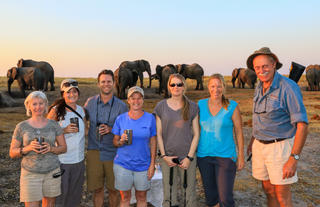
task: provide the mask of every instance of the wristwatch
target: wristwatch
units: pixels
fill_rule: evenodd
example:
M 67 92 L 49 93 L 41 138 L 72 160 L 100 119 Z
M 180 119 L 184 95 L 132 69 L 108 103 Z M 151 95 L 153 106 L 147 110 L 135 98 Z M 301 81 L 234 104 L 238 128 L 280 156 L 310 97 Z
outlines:
M 186 157 L 191 161 L 195 160 L 194 159 L 193 157 L 189 157 L 188 154 Z
M 289 156 L 292 156 L 295 160 L 299 160 L 300 158 L 301 157 L 297 154 L 293 154 L 293 153 Z

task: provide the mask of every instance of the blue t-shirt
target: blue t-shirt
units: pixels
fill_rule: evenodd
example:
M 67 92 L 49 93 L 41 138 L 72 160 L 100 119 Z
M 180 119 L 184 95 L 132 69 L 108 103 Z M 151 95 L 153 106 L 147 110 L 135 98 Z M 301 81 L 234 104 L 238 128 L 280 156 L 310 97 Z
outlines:
M 198 105 L 200 110 L 200 114 L 199 119 L 201 129 L 200 134 L 200 138 L 197 151 L 197 157 L 204 157 L 208 156 L 217 157 L 230 158 L 234 161 L 236 161 L 237 157 L 236 149 L 233 132 L 234 125 L 232 120 L 232 116 L 235 109 L 238 104 L 235 101 L 231 100 L 229 105 L 226 110 L 222 107 L 218 113 L 214 117 L 211 113 L 209 109 L 208 102 L 209 99 L 203 99 L 198 101 Z
M 133 133 L 131 145 L 123 145 L 117 149 L 117 153 L 113 162 L 129 170 L 136 171 L 145 171 L 149 169 L 151 159 L 149 143 L 151 137 L 156 136 L 156 122 L 155 117 L 151 113 L 145 112 L 139 119 L 135 120 L 130 118 L 127 112 L 118 116 L 112 129 L 112 133 L 116 135 L 121 136 L 126 129 L 132 129 Z

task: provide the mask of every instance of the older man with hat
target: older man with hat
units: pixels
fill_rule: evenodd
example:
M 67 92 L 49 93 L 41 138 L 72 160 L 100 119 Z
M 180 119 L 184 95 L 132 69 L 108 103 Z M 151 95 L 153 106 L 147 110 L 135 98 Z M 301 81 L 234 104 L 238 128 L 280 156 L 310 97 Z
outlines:
M 298 179 L 296 170 L 298 161 L 307 136 L 308 121 L 306 111 L 302 99 L 302 95 L 299 86 L 293 81 L 279 74 L 277 70 L 282 67 L 277 56 L 267 47 L 263 47 L 248 57 L 247 62 L 248 68 L 255 71 L 260 81 L 255 91 L 253 102 L 253 129 L 252 138 L 248 147 L 248 153 L 252 152 L 252 173 L 254 178 L 262 181 L 262 186 L 267 196 L 268 204 L 269 207 L 280 206 L 292 206 L 290 184 L 297 182 Z

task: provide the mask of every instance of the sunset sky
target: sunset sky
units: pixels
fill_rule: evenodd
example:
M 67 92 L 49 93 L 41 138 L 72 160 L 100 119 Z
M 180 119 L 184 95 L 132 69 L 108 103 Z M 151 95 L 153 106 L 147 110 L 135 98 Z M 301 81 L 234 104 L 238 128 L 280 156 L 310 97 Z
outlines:
M 138 1 L 129 0 L 125 1 L 69 0 L 62 1 L 54 0 L 47 1 L 39 0 L 9 0 L 0 2 L 0 76 L 6 76 L 6 71 L 17 64 L 19 58 L 49 61 L 54 68 L 56 77 L 96 77 L 101 70 L 106 68 L 115 70 L 123 60 L 144 59 L 150 61 L 153 73 L 156 65 L 187 63 L 198 63 L 205 69 L 205 75 L 210 75 L 216 71 L 229 76 L 235 67 L 245 67 L 246 59 L 255 50 L 267 45 L 278 56 L 284 67 L 279 72 L 288 75 L 291 60 L 306 66 L 310 64 L 320 64 L 320 1 L 314 0 L 309 1 L 293 0 L 271 0 L 267 1 L 239 0 L 220 1 L 216 0 L 200 1 L 165 0 L 157 1 Z

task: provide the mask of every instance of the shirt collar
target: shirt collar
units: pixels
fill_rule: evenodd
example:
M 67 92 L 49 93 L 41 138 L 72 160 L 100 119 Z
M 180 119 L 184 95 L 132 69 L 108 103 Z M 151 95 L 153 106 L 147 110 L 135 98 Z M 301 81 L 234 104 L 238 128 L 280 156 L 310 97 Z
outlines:
M 97 98 L 97 102 L 103 104 L 104 104 L 102 100 L 101 99 L 100 93 Z M 112 97 L 105 105 L 109 104 L 110 105 L 111 105 L 114 98 L 114 95 L 112 95 Z

